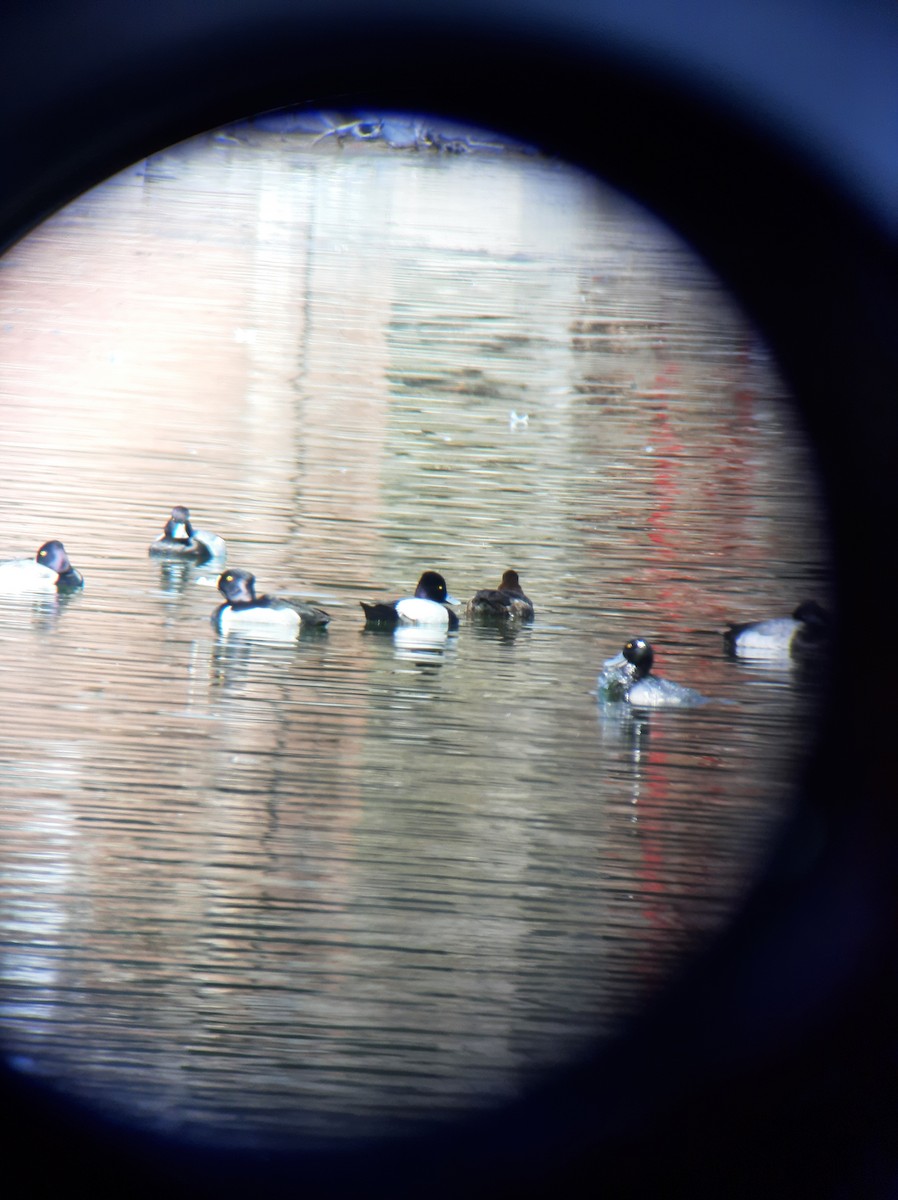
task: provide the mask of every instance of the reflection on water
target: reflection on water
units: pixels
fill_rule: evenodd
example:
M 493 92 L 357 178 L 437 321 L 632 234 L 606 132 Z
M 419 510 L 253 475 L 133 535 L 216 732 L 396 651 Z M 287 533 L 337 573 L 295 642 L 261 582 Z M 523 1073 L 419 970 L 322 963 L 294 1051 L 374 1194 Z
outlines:
M 728 620 L 790 612 L 800 598 L 825 598 L 826 550 L 809 464 L 762 346 L 695 260 L 645 218 L 580 175 L 534 156 L 489 152 L 457 156 L 253 130 L 203 139 L 160 155 L 69 206 L 7 255 L 0 266 L 2 556 L 26 553 L 59 536 L 87 582 L 82 595 L 0 598 L 1 1034 L 10 1059 L 76 1094 L 164 1127 L 266 1140 L 389 1129 L 515 1095 L 540 1072 L 614 1029 L 734 908 L 770 839 L 809 741 L 817 686 L 802 670 L 736 663 L 724 657 L 720 632 Z M 146 555 L 174 503 L 227 538 L 230 564 L 330 612 L 330 629 L 288 645 L 215 636 L 215 572 Z M 407 595 L 425 567 L 439 569 L 462 602 L 514 566 L 538 613 L 534 625 L 508 629 L 465 624 L 452 635 L 365 632 L 359 600 Z M 654 642 L 658 670 L 725 702 L 690 711 L 605 714 L 591 695 L 599 665 L 635 634 Z

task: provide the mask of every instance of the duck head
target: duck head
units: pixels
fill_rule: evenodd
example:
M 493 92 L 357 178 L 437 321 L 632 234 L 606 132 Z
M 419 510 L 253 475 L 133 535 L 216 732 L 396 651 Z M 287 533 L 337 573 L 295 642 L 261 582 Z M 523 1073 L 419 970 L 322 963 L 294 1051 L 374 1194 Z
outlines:
M 193 536 L 193 528 L 191 524 L 189 510 L 186 506 L 177 505 L 172 509 L 170 518 L 164 527 L 164 535 L 173 540 L 188 542 Z
M 252 603 L 256 601 L 255 588 L 255 577 L 250 572 L 234 568 L 223 572 L 218 578 L 218 590 L 229 603 Z
M 35 557 L 36 562 L 56 572 L 58 576 L 58 584 L 70 588 L 76 588 L 83 585 L 83 579 L 80 574 L 72 565 L 62 542 L 58 540 L 52 540 L 45 543 L 39 548 Z
M 43 544 L 36 553 L 36 562 L 62 575 L 73 568 L 72 567 L 63 543 L 57 540 L 52 540 Z
M 653 650 L 650 644 L 641 638 L 635 638 L 626 643 L 622 651 L 623 656 L 635 669 L 637 680 L 645 677 L 650 673 L 653 663 Z
M 424 572 L 418 582 L 415 593 L 415 597 L 445 604 L 454 604 L 459 603 L 448 592 L 446 582 L 442 575 L 437 572 L 428 570 Z
M 803 602 L 796 607 L 792 614 L 793 619 L 802 623 L 816 630 L 822 631 L 828 628 L 829 622 L 829 616 L 826 610 L 816 601 L 811 600 Z

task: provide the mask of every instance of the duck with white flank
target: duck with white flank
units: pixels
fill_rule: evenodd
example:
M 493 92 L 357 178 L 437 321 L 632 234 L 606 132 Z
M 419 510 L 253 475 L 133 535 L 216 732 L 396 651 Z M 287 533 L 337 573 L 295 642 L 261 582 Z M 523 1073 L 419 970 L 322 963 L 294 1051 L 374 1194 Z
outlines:
M 625 703 L 642 708 L 698 706 L 707 702 L 707 698 L 692 689 L 651 674 L 654 657 L 652 646 L 642 638 L 634 638 L 625 644 L 621 653 L 605 662 L 597 680 L 597 694 L 601 701 L 612 703 Z
M 195 528 L 191 522 L 189 508 L 178 504 L 173 509 L 161 535 L 149 545 L 149 555 L 153 557 L 191 561 L 198 565 L 204 565 L 213 562 L 223 563 L 226 557 L 226 545 L 222 538 L 211 532 Z
M 420 576 L 414 596 L 391 602 L 361 603 L 368 627 L 390 629 L 407 625 L 425 625 L 452 631 L 458 627 L 458 617 L 448 606 L 457 603 L 449 593 L 443 575 L 429 569 Z
M 790 617 L 772 618 L 740 624 L 730 624 L 723 634 L 724 646 L 729 653 L 739 658 L 772 661 L 804 657 L 825 649 L 830 639 L 830 615 L 815 601 L 805 601 L 797 606 Z
M 83 588 L 84 580 L 80 573 L 72 566 L 63 543 L 58 540 L 52 540 L 41 545 L 34 558 L 19 558 L 0 563 L 0 594 L 67 592 Z
M 234 568 L 221 573 L 217 587 L 226 600 L 212 614 L 211 621 L 221 634 L 237 633 L 247 637 L 286 639 L 296 638 L 301 631 L 314 629 L 323 631 L 331 618 L 326 612 L 297 600 L 267 595 L 256 596 L 255 577 L 250 572 Z

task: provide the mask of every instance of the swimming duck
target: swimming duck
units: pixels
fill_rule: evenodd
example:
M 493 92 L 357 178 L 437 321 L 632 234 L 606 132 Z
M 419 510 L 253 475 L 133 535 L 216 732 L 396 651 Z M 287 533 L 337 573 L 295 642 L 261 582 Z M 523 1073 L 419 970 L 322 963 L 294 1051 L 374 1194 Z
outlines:
M 234 568 L 223 572 L 218 579 L 218 589 L 226 600 L 212 613 L 211 621 L 222 634 L 235 632 L 252 637 L 297 637 L 302 629 L 318 628 L 323 630 L 331 618 L 326 612 L 297 600 L 266 595 L 256 596 L 254 575 L 247 571 Z
M 530 621 L 534 620 L 534 609 L 532 603 L 522 590 L 517 572 L 513 570 L 505 570 L 497 589 L 480 589 L 466 605 L 466 616 L 470 619 L 510 621 L 511 620 Z
M 730 624 L 723 635 L 725 649 L 732 655 L 743 658 L 772 660 L 783 659 L 820 649 L 828 643 L 830 631 L 830 616 L 816 601 L 805 601 L 797 606 L 790 617 L 768 619 L 750 623 Z
M 608 702 L 625 702 L 637 707 L 660 707 L 693 706 L 705 703 L 707 699 L 696 691 L 651 674 L 654 657 L 652 646 L 642 638 L 635 638 L 626 643 L 621 653 L 606 661 L 598 677 L 597 688 L 599 699 Z
M 166 523 L 162 534 L 149 545 L 149 556 L 188 559 L 194 561 L 198 565 L 203 565 L 215 560 L 223 562 L 226 557 L 226 547 L 222 538 L 208 531 L 197 529 L 191 523 L 189 509 L 179 504 L 172 509 L 170 518 Z
M 35 592 L 72 591 L 83 587 L 84 581 L 80 573 L 72 567 L 63 543 L 58 540 L 52 540 L 41 545 L 33 559 L 27 558 L 10 560 L 0 564 L 0 593 L 11 594 L 23 592 Z
M 401 599 L 391 603 L 381 602 L 372 604 L 361 602 L 367 625 L 376 627 L 393 628 L 399 625 L 429 625 L 455 630 L 458 626 L 458 616 L 447 606 L 458 603 L 449 594 L 445 580 L 441 574 L 429 569 L 421 575 L 413 597 Z

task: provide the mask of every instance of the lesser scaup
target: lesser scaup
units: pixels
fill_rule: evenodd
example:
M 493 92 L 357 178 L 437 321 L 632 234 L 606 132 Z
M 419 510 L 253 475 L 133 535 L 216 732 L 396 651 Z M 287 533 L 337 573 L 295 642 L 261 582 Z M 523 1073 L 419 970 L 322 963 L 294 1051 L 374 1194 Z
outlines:
M 10 560 L 0 564 L 0 592 L 7 594 L 26 592 L 72 591 L 83 587 L 84 581 L 80 573 L 72 567 L 63 543 L 58 540 L 52 540 L 41 545 L 34 558 L 25 558 Z
M 458 628 L 458 616 L 447 606 L 457 603 L 449 594 L 445 580 L 438 572 L 428 570 L 421 575 L 413 597 L 401 599 L 390 603 L 383 602 L 373 603 L 361 602 L 367 625 L 384 628 L 394 628 L 399 625 L 428 625 L 452 629 Z
M 654 657 L 652 646 L 642 638 L 635 638 L 626 643 L 621 653 L 606 661 L 598 677 L 597 692 L 599 699 L 608 702 L 623 702 L 638 707 L 660 707 L 693 706 L 705 703 L 707 699 L 697 691 L 651 674 Z
M 195 528 L 191 522 L 189 509 L 181 505 L 175 505 L 161 535 L 149 545 L 149 555 L 156 557 L 184 559 L 193 561 L 198 565 L 204 565 L 214 561 L 223 562 L 226 557 L 226 547 L 222 538 L 211 532 Z
M 240 633 L 246 636 L 291 638 L 298 636 L 302 629 L 324 629 L 331 618 L 325 611 L 296 600 L 267 595 L 255 596 L 255 578 L 250 572 L 234 568 L 223 572 L 218 579 L 218 589 L 226 600 L 212 614 L 211 621 L 222 634 Z
M 510 569 L 505 571 L 497 588 L 479 590 L 466 606 L 466 616 L 470 619 L 507 621 L 511 620 L 530 621 L 534 620 L 534 609 L 532 603 L 522 590 L 517 572 Z
M 790 617 L 774 618 L 739 624 L 730 624 L 723 634 L 724 646 L 729 653 L 737 657 L 752 659 L 780 660 L 813 652 L 827 646 L 830 634 L 830 615 L 816 601 L 805 601 L 797 606 Z

